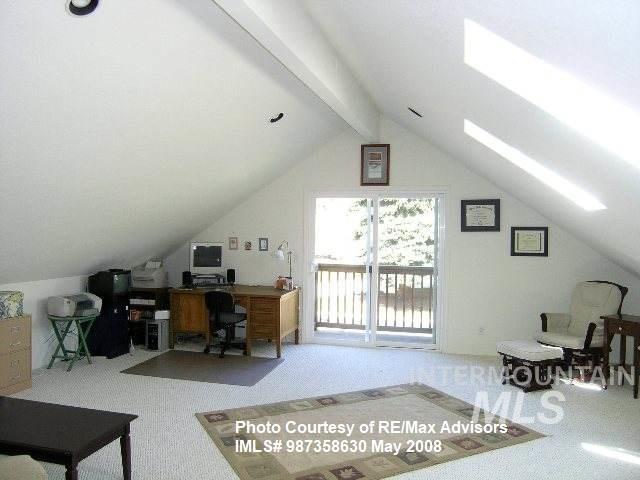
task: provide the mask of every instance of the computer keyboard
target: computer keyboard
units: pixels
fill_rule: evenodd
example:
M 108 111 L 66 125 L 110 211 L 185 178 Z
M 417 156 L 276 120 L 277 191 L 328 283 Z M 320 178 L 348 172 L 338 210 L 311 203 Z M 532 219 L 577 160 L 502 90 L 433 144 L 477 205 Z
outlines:
M 181 288 L 192 288 L 196 289 L 201 288 L 218 288 L 231 287 L 234 285 L 230 283 L 213 283 L 215 282 L 208 283 L 210 282 L 204 283 L 205 282 L 201 283 L 197 283 L 190 287 L 184 286 Z

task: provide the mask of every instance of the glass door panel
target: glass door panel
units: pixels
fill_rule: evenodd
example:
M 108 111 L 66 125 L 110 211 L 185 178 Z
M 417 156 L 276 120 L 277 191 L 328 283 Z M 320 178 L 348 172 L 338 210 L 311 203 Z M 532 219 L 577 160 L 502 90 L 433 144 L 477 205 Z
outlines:
M 376 203 L 377 209 L 377 221 L 375 250 L 377 263 L 372 270 L 377 285 L 373 330 L 377 344 L 434 344 L 435 334 L 435 306 L 436 272 L 438 220 L 438 199 L 433 197 L 380 197 Z
M 366 342 L 371 340 L 370 329 L 370 301 L 372 232 L 371 215 L 373 204 L 372 199 L 362 198 L 315 198 L 315 218 L 313 259 L 315 275 L 314 337 L 329 340 Z

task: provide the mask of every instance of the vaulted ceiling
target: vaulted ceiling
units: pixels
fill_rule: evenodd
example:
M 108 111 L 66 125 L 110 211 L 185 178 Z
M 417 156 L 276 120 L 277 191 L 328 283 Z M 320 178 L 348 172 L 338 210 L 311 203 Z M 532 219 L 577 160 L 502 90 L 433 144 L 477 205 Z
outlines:
M 412 131 L 426 138 L 477 172 L 566 228 L 627 269 L 640 275 L 640 224 L 634 212 L 640 209 L 640 171 L 535 105 L 464 63 L 464 20 L 469 19 L 540 59 L 568 73 L 640 113 L 640 1 L 523 0 L 478 1 L 474 0 L 387 1 L 357 0 L 304 0 L 305 7 L 381 111 Z M 587 212 L 464 133 L 463 120 L 468 119 L 593 195 L 606 205 L 606 210 Z M 421 119 L 407 110 L 408 105 L 424 115 Z
M 640 206 L 640 171 L 537 106 L 464 63 L 465 18 L 640 112 L 640 56 L 640 3 L 633 0 L 499 0 L 489 1 L 463 0 L 137 0 L 133 2 L 102 1 L 94 14 L 79 19 L 65 12 L 63 2 L 21 1 L 0 4 L 0 212 L 2 227 L 0 247 L 0 283 L 81 274 L 109 266 L 134 264 L 152 255 L 162 255 L 206 227 L 224 211 L 278 175 L 284 169 L 349 125 L 369 140 L 377 140 L 377 119 L 380 112 L 420 135 L 570 231 L 630 271 L 640 274 L 640 224 L 633 215 Z M 608 209 L 588 213 L 463 132 L 466 118 L 597 197 Z M 267 120 L 282 110 L 288 115 L 275 125 Z M 406 107 L 412 107 L 424 116 L 416 117 Z
M 207 226 L 212 219 L 245 197 L 341 130 L 348 126 L 210 0 L 138 0 L 134 2 L 102 1 L 92 15 L 77 18 L 65 11 L 65 1 L 24 0 L 0 4 L 0 220 L 0 283 L 84 274 L 109 266 L 126 266 L 167 252 Z M 274 125 L 268 119 L 283 111 L 288 115 Z

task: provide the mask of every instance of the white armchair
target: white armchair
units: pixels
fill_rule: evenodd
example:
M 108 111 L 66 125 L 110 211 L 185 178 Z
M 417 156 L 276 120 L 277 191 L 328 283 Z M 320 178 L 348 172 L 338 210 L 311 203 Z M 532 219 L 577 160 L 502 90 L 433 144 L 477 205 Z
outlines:
M 603 321 L 601 315 L 621 314 L 621 306 L 628 289 L 623 286 L 614 283 L 601 281 L 578 282 L 572 293 L 570 313 L 541 313 L 542 331 L 537 334 L 535 338 L 539 343 L 563 348 L 565 352 L 565 359 L 570 360 L 573 353 L 579 352 L 585 355 L 592 355 L 596 364 L 602 355 L 602 349 L 604 341 Z

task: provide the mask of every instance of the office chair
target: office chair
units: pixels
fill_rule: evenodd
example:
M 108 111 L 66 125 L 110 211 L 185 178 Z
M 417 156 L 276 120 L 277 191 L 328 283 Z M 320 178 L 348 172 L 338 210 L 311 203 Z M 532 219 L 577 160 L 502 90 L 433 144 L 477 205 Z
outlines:
M 246 320 L 247 316 L 246 313 L 236 313 L 234 298 L 230 292 L 218 290 L 216 290 L 205 293 L 205 303 L 210 315 L 209 322 L 213 324 L 213 331 L 225 330 L 225 340 L 221 343 L 219 357 L 224 359 L 224 352 L 231 347 L 241 348 L 246 356 L 246 343 L 239 344 L 231 342 L 235 337 L 235 329 L 237 324 Z M 210 345 L 207 345 L 204 351 L 205 354 L 210 352 Z

